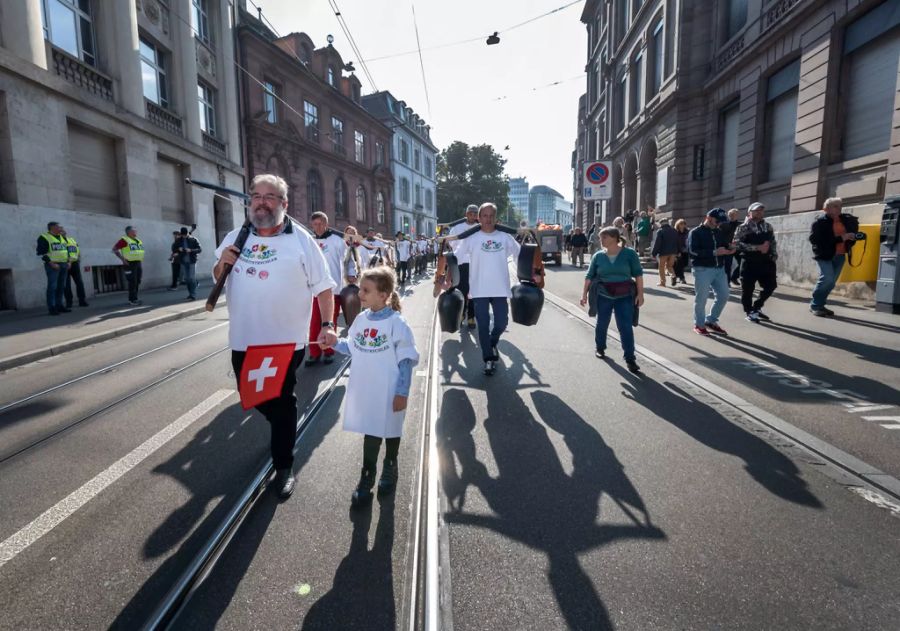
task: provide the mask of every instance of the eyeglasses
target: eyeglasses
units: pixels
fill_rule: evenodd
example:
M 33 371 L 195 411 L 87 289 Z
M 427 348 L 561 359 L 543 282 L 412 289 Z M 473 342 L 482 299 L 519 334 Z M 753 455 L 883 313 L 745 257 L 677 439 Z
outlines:
M 272 194 L 267 194 L 263 195 L 261 194 L 255 193 L 251 195 L 251 201 L 256 202 L 265 201 L 269 203 L 273 203 L 277 201 L 281 201 L 283 198 L 283 196 Z

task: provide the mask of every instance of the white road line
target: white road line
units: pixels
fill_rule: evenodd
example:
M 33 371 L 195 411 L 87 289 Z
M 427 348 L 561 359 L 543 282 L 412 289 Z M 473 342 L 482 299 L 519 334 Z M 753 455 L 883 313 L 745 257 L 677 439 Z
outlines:
M 78 510 L 96 496 L 224 400 L 233 394 L 235 390 L 219 390 L 143 443 L 132 451 L 40 515 L 30 523 L 4 541 L 0 545 L 0 567 L 7 563 Z
M 895 416 L 866 416 L 860 417 L 864 420 L 874 422 L 900 422 L 900 415 Z
M 848 407 L 848 412 L 852 413 L 867 412 L 871 412 L 881 410 L 890 409 L 896 406 L 891 405 L 866 405 L 855 407 L 851 404 L 843 404 Z

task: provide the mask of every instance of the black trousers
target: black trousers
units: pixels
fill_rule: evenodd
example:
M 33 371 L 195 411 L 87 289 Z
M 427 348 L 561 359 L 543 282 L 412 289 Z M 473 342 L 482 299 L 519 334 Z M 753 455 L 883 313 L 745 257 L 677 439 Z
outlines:
M 687 266 L 689 258 L 689 254 L 687 252 L 683 252 L 679 254 L 678 253 L 674 266 L 675 277 L 684 282 L 684 276 Z
M 71 285 L 74 280 L 76 288 L 76 294 L 80 305 L 86 304 L 86 295 L 81 270 L 78 261 L 73 261 L 69 266 L 68 274 L 66 278 L 64 294 L 66 307 L 71 307 L 73 303 L 73 295 Z
M 769 260 L 754 261 L 744 256 L 741 269 L 742 304 L 745 312 L 760 310 L 766 301 L 772 294 L 777 286 L 775 261 Z M 761 288 L 759 295 L 755 301 L 753 299 L 756 282 Z
M 475 316 L 475 309 L 473 301 L 468 298 L 469 290 L 470 292 L 469 277 L 470 264 L 462 264 L 458 265 L 460 280 L 458 288 L 465 298 L 465 303 L 464 314 L 467 319 L 473 319 Z
M 408 280 L 410 276 L 409 267 L 409 261 L 399 261 L 398 263 L 397 274 L 399 282 L 404 282 Z
M 132 261 L 127 264 L 125 274 L 128 285 L 128 300 L 133 302 L 138 300 L 138 291 L 142 276 L 142 263 L 138 261 Z
M 261 404 L 255 408 L 268 420 L 271 426 L 270 448 L 275 469 L 283 469 L 292 468 L 294 459 L 293 451 L 296 438 L 297 406 L 297 400 L 294 391 L 296 384 L 296 371 L 304 357 L 305 349 L 301 349 L 294 352 L 288 373 L 283 384 L 280 397 Z M 232 364 L 238 385 L 246 352 L 232 350 Z
M 171 269 L 172 279 L 171 288 L 176 289 L 180 278 L 181 269 L 181 265 L 180 261 L 177 256 L 176 259 L 171 262 Z

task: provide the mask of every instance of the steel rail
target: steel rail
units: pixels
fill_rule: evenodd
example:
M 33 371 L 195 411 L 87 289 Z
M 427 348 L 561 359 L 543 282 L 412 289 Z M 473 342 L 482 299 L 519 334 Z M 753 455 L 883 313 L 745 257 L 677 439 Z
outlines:
M 274 470 L 273 460 L 269 457 L 203 546 L 176 581 L 142 628 L 146 631 L 155 631 L 173 628 L 178 616 L 184 609 L 190 599 L 209 574 L 252 510 L 257 500 L 263 493 Z M 310 426 L 331 396 L 350 365 L 350 361 L 346 359 L 329 385 L 305 409 L 298 419 L 294 449 L 298 447 L 305 432 Z

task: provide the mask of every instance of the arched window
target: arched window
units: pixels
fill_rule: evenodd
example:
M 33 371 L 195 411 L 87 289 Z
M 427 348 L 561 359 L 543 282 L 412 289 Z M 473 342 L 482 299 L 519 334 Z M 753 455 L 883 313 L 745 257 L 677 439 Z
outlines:
M 346 187 L 343 179 L 339 177 L 335 180 L 334 197 L 334 203 L 335 217 L 342 217 L 346 216 L 347 197 L 346 192 Z
M 309 169 L 307 176 L 307 192 L 308 210 L 310 215 L 321 210 L 322 206 L 321 196 L 322 192 L 321 177 L 316 169 Z
M 376 211 L 377 215 L 376 219 L 377 223 L 381 224 L 385 223 L 385 199 L 383 194 L 380 190 L 376 196 Z
M 363 223 L 367 222 L 367 203 L 366 192 L 363 186 L 360 185 L 357 189 L 356 194 L 356 219 Z

